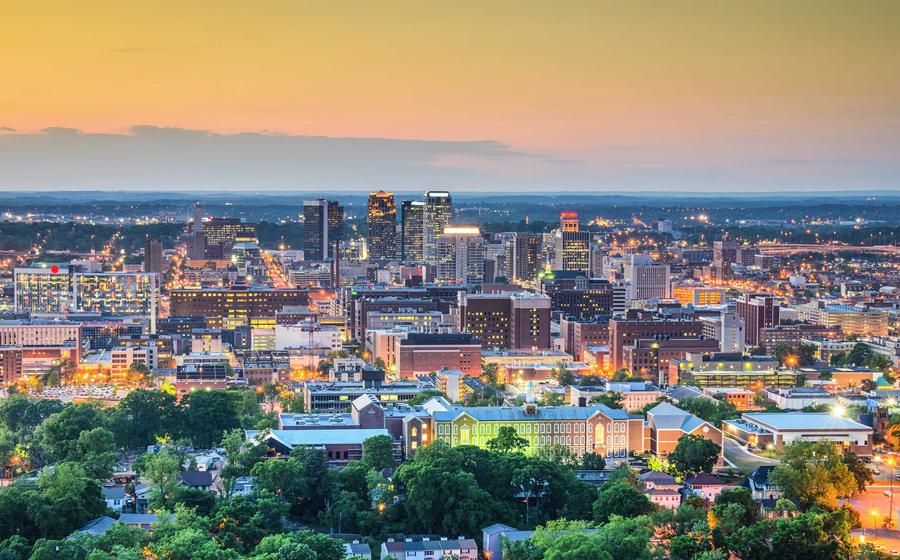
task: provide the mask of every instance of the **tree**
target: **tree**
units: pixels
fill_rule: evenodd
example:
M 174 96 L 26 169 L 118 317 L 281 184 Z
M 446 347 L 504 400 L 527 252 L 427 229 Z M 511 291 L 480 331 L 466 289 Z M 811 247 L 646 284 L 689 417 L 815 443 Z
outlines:
M 132 391 L 120 401 L 112 415 L 110 424 L 114 429 L 119 445 L 126 449 L 140 448 L 156 443 L 166 435 L 180 436 L 180 411 L 173 395 L 163 391 L 139 389 Z
M 80 463 L 93 478 L 104 480 L 111 476 L 115 460 L 115 439 L 113 433 L 101 427 L 90 430 L 82 431 L 78 437 L 72 459 Z
M 379 471 L 394 466 L 393 451 L 393 439 L 387 435 L 368 437 L 363 443 L 363 455 L 362 460 L 364 464 L 371 468 Z
M 619 392 L 611 391 L 606 393 L 592 397 L 589 402 L 591 404 L 600 404 L 615 409 L 619 409 L 623 408 L 624 397 Z
M 137 472 L 149 479 L 151 486 L 150 508 L 155 509 L 166 509 L 171 510 L 176 502 L 182 464 L 180 456 L 166 448 L 156 453 L 148 453 L 141 456 L 135 466 Z
M 196 391 L 185 396 L 182 401 L 185 417 L 184 433 L 193 443 L 195 447 L 208 448 L 220 441 L 225 431 L 240 427 L 240 422 L 233 403 L 225 391 Z
M 834 444 L 828 441 L 812 442 L 799 441 L 785 447 L 781 463 L 774 469 L 769 478 L 772 483 L 778 485 L 783 490 L 785 497 L 797 501 L 804 510 L 815 504 L 830 509 L 836 508 L 838 498 L 848 496 L 856 492 L 859 484 Z
M 568 367 L 565 363 L 561 362 L 553 369 L 552 376 L 556 381 L 559 386 L 564 387 L 574 384 L 576 379 L 575 375 Z
M 592 452 L 587 452 L 582 455 L 582 463 L 581 468 L 585 470 L 604 470 L 606 466 L 605 460 L 602 455 Z
M 318 513 L 324 510 L 327 502 L 334 492 L 334 473 L 329 470 L 326 457 L 322 451 L 316 448 L 294 448 L 289 459 L 269 459 L 255 464 L 250 471 L 260 489 L 265 490 L 285 500 L 290 505 L 290 514 L 297 519 L 314 519 Z
M 560 406 L 565 404 L 565 399 L 563 394 L 552 391 L 545 391 L 541 401 L 542 406 Z
M 607 523 L 613 515 L 632 517 L 648 514 L 653 510 L 653 505 L 646 495 L 633 486 L 623 482 L 617 482 L 612 484 L 608 483 L 601 488 L 597 499 L 593 505 L 594 520 L 598 523 Z
M 44 455 L 44 459 L 49 462 L 57 462 L 66 460 L 75 455 L 78 438 L 81 433 L 102 424 L 102 420 L 96 406 L 92 404 L 74 404 L 66 407 L 60 412 L 48 418 L 37 431 L 35 437 Z
M 446 395 L 442 392 L 438 390 L 426 390 L 417 394 L 406 402 L 411 406 L 415 406 L 423 404 L 429 400 L 435 397 L 439 397 L 446 398 Z
M 492 451 L 500 453 L 504 453 L 519 452 L 528 447 L 528 441 L 524 438 L 520 437 L 515 429 L 510 426 L 504 426 L 499 428 L 497 436 L 491 439 L 487 442 L 487 447 Z
M 102 515 L 106 508 L 98 481 L 92 478 L 81 465 L 73 462 L 62 462 L 50 467 L 45 467 L 38 476 L 37 486 L 40 492 L 42 503 L 28 504 L 29 513 L 45 536 L 64 537 L 91 519 Z
M 483 366 L 481 375 L 481 379 L 487 384 L 493 388 L 497 388 L 499 384 L 499 365 L 495 363 L 491 363 Z
M 695 474 L 699 472 L 710 472 L 718 460 L 721 450 L 720 445 L 699 435 L 689 434 L 680 438 L 675 449 L 669 456 L 669 460 L 679 472 L 686 474 Z
M 850 451 L 844 451 L 842 458 L 844 463 L 850 471 L 856 482 L 856 492 L 864 492 L 868 484 L 874 483 L 874 478 L 872 470 L 854 453 Z

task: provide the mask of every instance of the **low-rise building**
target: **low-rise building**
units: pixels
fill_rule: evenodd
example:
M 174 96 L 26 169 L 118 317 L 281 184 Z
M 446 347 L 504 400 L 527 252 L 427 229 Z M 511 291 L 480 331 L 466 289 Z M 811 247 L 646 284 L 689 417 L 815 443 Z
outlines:
M 778 449 L 797 441 L 831 441 L 842 448 L 853 452 L 861 456 L 870 456 L 872 452 L 873 429 L 855 421 L 829 413 L 807 413 L 795 412 L 761 413 L 743 413 L 740 419 L 723 421 L 724 432 L 750 445 L 761 447 L 773 446 Z
M 427 537 L 421 538 L 406 538 L 402 540 L 396 540 L 390 537 L 381 547 L 381 558 L 393 557 L 398 559 L 413 560 L 438 560 L 444 558 L 457 558 L 461 560 L 478 560 L 478 546 L 474 539 L 459 538 L 453 539 L 442 537 L 438 539 L 431 539 Z
M 703 389 L 703 395 L 729 402 L 734 405 L 738 411 L 744 411 L 757 409 L 755 402 L 755 393 L 747 389 L 739 388 L 718 387 L 712 388 L 708 387 Z
M 682 437 L 690 434 L 700 436 L 716 443 L 719 447 L 721 457 L 722 439 L 722 432 L 712 424 L 676 407 L 668 402 L 663 402 L 650 409 L 647 413 L 647 423 L 649 430 L 650 445 L 649 450 L 656 455 L 662 457 L 666 456 L 673 451 Z
M 787 388 L 769 389 L 764 392 L 764 396 L 769 400 L 775 403 L 778 408 L 782 410 L 798 410 L 819 405 L 833 406 L 835 402 L 834 395 L 822 389 L 815 387 L 796 387 L 792 388 Z

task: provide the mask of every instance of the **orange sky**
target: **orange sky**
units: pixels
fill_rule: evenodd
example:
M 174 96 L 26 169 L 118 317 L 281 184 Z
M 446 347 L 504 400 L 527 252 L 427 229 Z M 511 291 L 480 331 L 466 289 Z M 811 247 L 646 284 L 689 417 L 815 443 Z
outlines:
M 900 1 L 716 1 L 646 2 L 562 1 L 456 2 L 421 1 L 313 2 L 269 0 L 115 1 L 86 0 L 79 2 L 7 2 L 0 20 L 0 125 L 29 133 L 48 127 L 73 127 L 84 131 L 126 133 L 133 124 L 228 132 L 269 131 L 287 134 L 444 140 L 489 140 L 578 165 L 588 178 L 626 177 L 631 172 L 717 168 L 742 172 L 780 158 L 803 161 L 870 160 L 880 167 L 897 158 L 900 130 Z M 858 186 L 879 186 L 894 170 L 885 168 L 877 177 L 857 177 Z M 492 168 L 494 162 L 468 161 L 464 164 Z M 539 164 L 533 173 L 550 173 Z

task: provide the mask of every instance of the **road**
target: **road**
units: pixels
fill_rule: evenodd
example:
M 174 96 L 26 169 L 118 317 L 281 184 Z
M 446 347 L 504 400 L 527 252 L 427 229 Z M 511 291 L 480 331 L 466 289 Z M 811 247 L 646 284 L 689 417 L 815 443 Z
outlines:
M 737 441 L 728 437 L 723 437 L 723 449 L 726 460 L 745 473 L 749 473 L 760 466 L 775 465 L 779 464 L 777 460 L 756 455 L 748 451 Z
M 857 538 L 864 532 L 866 542 L 881 544 L 887 552 L 896 550 L 900 551 L 900 530 L 884 528 L 884 522 L 891 508 L 891 497 L 885 493 L 890 491 L 890 485 L 882 481 L 878 481 L 869 486 L 866 491 L 846 500 L 841 500 L 841 503 L 848 503 L 859 513 L 863 529 L 854 531 L 853 535 Z M 892 523 L 896 526 L 898 518 L 897 508 L 900 508 L 900 484 L 895 484 L 894 489 L 893 512 L 891 516 Z

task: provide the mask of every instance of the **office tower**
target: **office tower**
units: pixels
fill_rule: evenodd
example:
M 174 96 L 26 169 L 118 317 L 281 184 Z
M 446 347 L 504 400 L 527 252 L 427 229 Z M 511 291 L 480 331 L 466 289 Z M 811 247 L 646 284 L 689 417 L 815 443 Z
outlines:
M 749 346 L 760 346 L 762 329 L 774 327 L 780 325 L 780 307 L 774 296 L 770 294 L 744 294 L 744 299 L 736 301 L 736 311 L 744 323 L 745 343 Z
M 130 273 L 116 272 L 94 273 L 77 273 L 72 274 L 73 310 L 79 313 L 95 313 L 112 317 L 132 316 L 145 317 L 150 321 L 150 333 L 155 333 L 159 306 L 160 284 L 159 275 L 151 273 Z
M 255 224 L 243 222 L 240 218 L 213 218 L 202 224 L 202 233 L 206 240 L 207 247 L 220 245 L 227 253 L 236 242 L 256 242 L 256 229 Z
M 321 261 L 326 259 L 329 253 L 328 248 L 329 244 L 328 201 L 322 198 L 314 200 L 306 200 L 303 204 L 304 226 L 304 236 L 303 243 L 305 260 L 312 261 Z
M 423 261 L 424 212 L 425 202 L 414 200 L 403 200 L 401 204 L 401 260 L 405 262 L 418 263 Z
M 207 245 L 205 236 L 201 232 L 190 234 L 187 240 L 187 255 L 189 260 L 202 260 L 206 258 L 206 253 Z
M 393 193 L 386 192 L 380 191 L 371 193 L 368 200 L 367 221 L 368 230 L 367 241 L 369 259 L 378 260 L 390 260 L 396 258 L 397 254 L 396 247 L 396 207 Z
M 703 327 L 703 336 L 719 341 L 719 351 L 729 353 L 743 353 L 745 349 L 744 323 L 740 316 L 734 312 L 723 311 L 719 316 L 701 316 L 699 319 Z
M 551 306 L 550 297 L 523 291 L 486 294 L 472 294 L 460 293 L 459 298 L 459 319 L 461 329 L 480 340 L 484 348 L 521 349 L 546 349 L 550 347 L 550 330 Z
M 553 254 L 554 270 L 575 271 L 587 273 L 590 268 L 590 248 L 591 236 L 590 232 L 560 230 L 554 234 Z
M 612 316 L 615 311 L 616 288 L 607 280 L 598 278 L 589 278 L 584 273 L 561 271 L 557 271 L 543 276 L 540 282 L 541 293 L 550 297 L 552 312 L 558 312 L 565 317 L 586 319 Z
M 202 232 L 203 215 L 202 204 L 198 201 L 194 203 L 193 216 L 193 230 L 194 234 L 198 234 Z
M 45 268 L 15 268 L 14 273 L 14 310 L 18 313 L 28 313 L 33 316 L 62 315 L 69 311 L 71 300 L 71 272 L 69 267 L 55 265 Z
M 577 212 L 571 211 L 565 211 L 560 213 L 560 230 L 564 232 L 578 232 L 580 228 L 579 220 Z
M 626 365 L 624 352 L 626 347 L 634 346 L 640 340 L 657 341 L 669 338 L 681 340 L 690 338 L 695 339 L 701 338 L 703 327 L 701 321 L 690 319 L 677 319 L 657 317 L 641 317 L 631 309 L 624 317 L 616 317 L 610 320 L 609 325 L 610 339 L 610 358 L 613 369 L 619 369 Z
M 162 274 L 164 270 L 163 266 L 162 247 L 160 241 L 158 240 L 147 237 L 145 240 L 144 249 L 144 272 Z
M 670 270 L 668 265 L 662 264 L 655 264 L 649 255 L 632 255 L 629 263 L 625 265 L 624 274 L 625 279 L 630 285 L 630 291 L 629 298 L 633 300 L 644 300 L 654 298 L 661 299 L 670 297 Z
M 478 285 L 483 283 L 484 277 L 484 241 L 477 226 L 446 226 L 443 234 L 437 239 L 436 272 L 436 281 L 441 284 L 457 284 Z
M 257 326 L 254 319 L 265 319 L 268 324 L 274 324 L 276 313 L 287 307 L 305 306 L 309 304 L 309 294 L 307 290 L 295 289 L 257 288 L 241 289 L 219 288 L 207 289 L 175 289 L 170 292 L 170 317 L 205 316 L 209 328 L 221 328 L 224 321 L 232 321 Z
M 713 259 L 710 268 L 710 279 L 717 283 L 722 283 L 733 278 L 732 264 L 737 261 L 738 248 L 737 243 L 726 239 L 719 241 L 715 241 L 713 245 Z
M 542 259 L 542 235 L 535 233 L 524 233 L 518 232 L 508 245 L 509 251 L 507 258 L 507 267 L 509 280 L 518 284 L 524 284 L 533 283 L 541 269 Z
M 423 224 L 423 254 L 426 264 L 437 264 L 437 248 L 438 238 L 443 234 L 444 230 L 449 224 L 452 217 L 452 200 L 448 191 L 427 191 L 425 194 Z
M 344 220 L 344 208 L 336 201 L 328 201 L 327 208 L 327 212 L 328 248 L 326 252 L 326 256 L 334 256 L 336 252 L 336 248 L 339 248 L 343 240 Z

